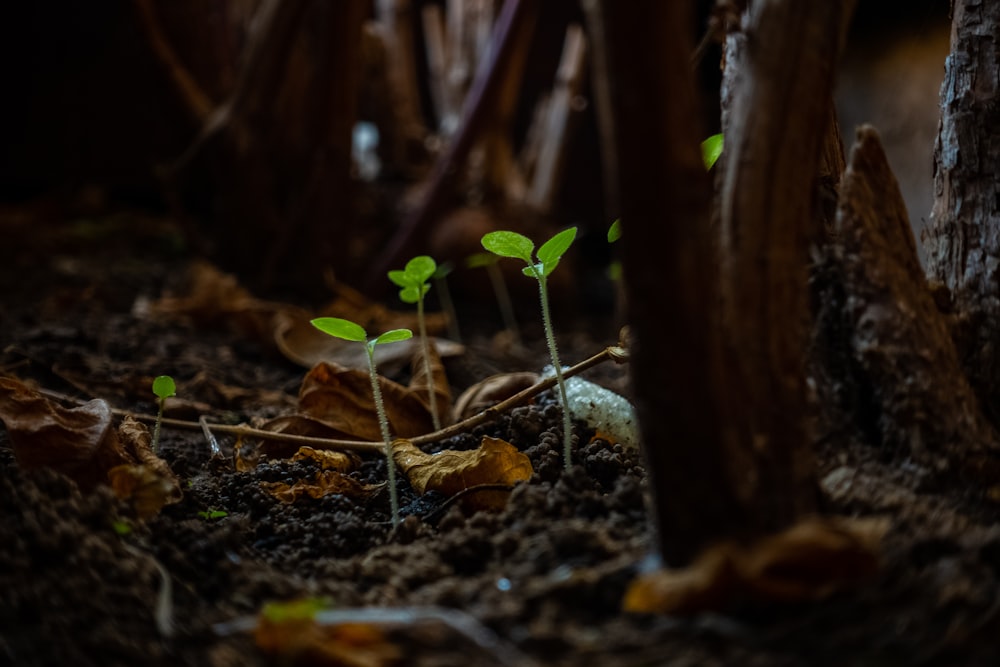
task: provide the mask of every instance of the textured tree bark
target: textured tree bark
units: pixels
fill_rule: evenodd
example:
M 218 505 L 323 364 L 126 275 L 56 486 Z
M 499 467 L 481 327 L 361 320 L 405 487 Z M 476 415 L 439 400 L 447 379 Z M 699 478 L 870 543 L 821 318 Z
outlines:
M 698 144 L 704 134 L 689 59 L 694 44 L 684 28 L 692 25 L 690 2 L 596 0 L 587 4 L 588 20 L 600 22 L 605 38 L 595 50 L 596 67 L 607 72 L 621 197 L 623 267 L 633 344 L 631 368 L 633 387 L 652 483 L 661 553 L 669 565 L 684 565 L 707 544 L 751 530 L 754 520 L 738 496 L 739 446 L 728 426 L 728 384 L 721 365 L 721 348 L 714 321 L 714 306 L 717 302 L 716 264 L 709 223 L 710 181 L 702 163 Z
M 722 295 L 729 378 L 743 402 L 742 436 L 748 439 L 746 471 L 738 493 L 765 528 L 780 530 L 815 508 L 815 479 L 811 447 L 813 440 L 805 379 L 805 357 L 808 346 L 808 251 L 817 229 L 813 216 L 821 158 L 829 120 L 834 67 L 852 4 L 844 1 L 806 3 L 783 0 L 758 0 L 751 5 L 735 62 L 727 60 L 726 67 L 736 67 L 737 77 L 728 97 L 730 106 L 726 119 L 725 171 L 721 202 Z
M 864 430 L 874 431 L 882 446 L 903 457 L 909 456 L 936 472 L 954 471 L 998 448 L 994 432 L 980 411 L 977 400 L 963 372 L 944 316 L 940 313 L 929 290 L 917 254 L 906 207 L 874 128 L 860 127 L 842 183 L 836 223 L 841 252 L 836 261 L 845 295 L 844 310 L 850 331 L 849 350 L 860 372 L 851 382 L 865 383 L 868 405 L 855 406 L 856 413 L 874 417 Z
M 925 239 L 929 275 L 950 289 L 958 319 L 954 333 L 961 357 L 983 407 L 995 425 L 1000 421 L 1000 271 L 1000 156 L 1000 4 L 983 0 L 954 0 L 951 53 L 946 62 L 941 94 L 942 115 L 935 147 L 935 201 Z

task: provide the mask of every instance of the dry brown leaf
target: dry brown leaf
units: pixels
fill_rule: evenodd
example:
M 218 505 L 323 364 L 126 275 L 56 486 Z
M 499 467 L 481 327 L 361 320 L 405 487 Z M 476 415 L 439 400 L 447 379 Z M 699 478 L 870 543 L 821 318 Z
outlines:
M 412 378 L 409 387 L 424 404 L 430 413 L 429 391 L 433 391 L 435 395 L 436 408 L 440 424 L 447 427 L 451 422 L 451 392 L 444 366 L 434 340 L 429 340 L 427 347 L 428 364 L 430 369 L 430 377 L 428 377 L 424 362 L 424 347 L 418 343 L 416 347 L 411 365 L 412 371 Z
M 262 482 L 259 486 L 283 503 L 292 503 L 304 496 L 318 499 L 330 494 L 341 494 L 356 499 L 366 499 L 382 488 L 385 484 L 366 485 L 335 470 L 318 471 L 311 480 L 300 480 L 290 485 L 283 482 Z
M 463 451 L 446 450 L 435 454 L 425 454 L 408 440 L 400 439 L 393 442 L 393 455 L 395 463 L 407 477 L 414 489 L 421 494 L 431 490 L 450 496 L 472 487 L 487 484 L 512 485 L 516 482 L 529 479 L 533 472 L 530 459 L 511 444 L 501 439 L 484 436 L 478 449 Z
M 143 519 L 153 516 L 165 505 L 179 502 L 182 497 L 179 483 L 172 473 L 167 477 L 159 467 L 138 464 L 136 465 L 120 465 L 108 471 L 108 479 L 111 487 L 118 497 L 130 501 L 139 517 Z
M 260 614 L 253 634 L 255 642 L 260 650 L 280 664 L 296 666 L 319 667 L 385 667 L 398 664 L 402 658 L 400 649 L 388 641 L 383 631 L 374 625 L 359 623 L 331 625 L 321 625 L 314 621 L 311 602 L 305 600 L 303 613 L 282 613 L 279 619 L 267 614 Z
M 764 603 L 805 601 L 824 598 L 837 591 L 857 584 L 875 575 L 879 566 L 878 544 L 890 525 L 883 519 L 849 519 L 829 517 L 815 517 L 803 521 L 783 532 L 760 540 L 747 547 L 728 541 L 707 549 L 689 567 L 676 570 L 666 569 L 643 575 L 632 582 L 622 604 L 626 611 L 642 613 L 683 614 L 724 610 L 737 601 Z
M 457 400 L 454 407 L 454 418 L 456 422 L 469 418 L 535 384 L 539 381 L 539 374 L 531 372 L 517 372 L 494 375 L 486 378 L 466 389 Z
M 346 473 L 356 469 L 360 461 L 359 457 L 354 453 L 326 450 L 319 450 L 303 445 L 292 457 L 292 461 L 307 460 L 312 460 L 319 464 L 321 470 L 335 470 L 342 473 Z
M 368 372 L 344 368 L 336 364 L 320 363 L 307 374 L 301 386 L 299 396 L 299 409 L 300 413 L 344 434 L 348 437 L 368 441 L 378 441 L 382 439 Z M 413 437 L 430 432 L 433 425 L 428 409 L 418 395 L 408 388 L 379 375 L 380 388 L 391 432 L 400 437 Z

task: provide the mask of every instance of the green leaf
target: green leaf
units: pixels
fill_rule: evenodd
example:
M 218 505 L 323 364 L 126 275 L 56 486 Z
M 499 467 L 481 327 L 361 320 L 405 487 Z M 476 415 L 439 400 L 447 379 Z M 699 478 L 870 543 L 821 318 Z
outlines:
M 494 231 L 484 235 L 481 240 L 482 246 L 488 251 L 500 256 L 521 259 L 529 264 L 533 261 L 532 256 L 534 249 L 534 243 L 526 237 L 516 232 L 504 231 Z
M 610 227 L 608 231 L 607 236 L 608 243 L 613 243 L 620 239 L 622 234 L 621 226 L 621 222 L 620 218 L 614 221 Z
M 327 317 L 322 317 L 311 320 L 311 324 L 319 330 L 331 336 L 351 341 L 364 342 L 367 338 L 367 333 L 361 326 L 349 320 L 339 318 Z
M 538 279 L 543 276 L 548 276 L 555 267 L 553 266 L 547 270 L 546 269 L 547 265 L 540 262 L 529 265 L 522 269 L 522 273 L 527 276 L 534 279 Z
M 205 520 L 211 520 L 221 518 L 228 516 L 228 512 L 221 510 L 210 510 L 206 511 L 200 511 L 197 513 L 199 517 Z
M 622 279 L 622 265 L 620 261 L 615 261 L 610 263 L 607 269 L 607 275 L 610 281 L 618 281 Z
M 701 148 L 703 160 L 706 170 L 710 170 L 719 158 L 723 150 L 723 134 L 716 134 L 709 137 L 701 143 Z
M 438 265 L 433 274 L 431 278 L 438 279 L 443 279 L 449 275 L 452 271 L 454 267 L 450 262 L 445 262 L 439 265 Z
M 557 263 L 573 242 L 577 233 L 577 227 L 572 227 L 558 233 L 551 238 L 540 247 L 537 252 L 537 257 L 539 261 L 546 265 Z M 553 264 L 552 268 L 546 271 L 546 276 L 555 268 Z
M 423 283 L 430 279 L 434 274 L 437 267 L 436 262 L 430 257 L 425 255 L 421 255 L 411 259 L 406 265 L 405 272 L 416 280 L 418 284 Z
M 392 270 L 387 273 L 389 279 L 398 286 L 404 288 L 412 286 L 413 282 L 411 276 L 402 270 Z
M 374 339 L 373 342 L 374 345 L 403 341 L 412 338 L 412 331 L 409 329 L 395 329 L 383 333 Z
M 281 623 L 314 619 L 318 613 L 333 606 L 332 601 L 324 596 L 314 598 L 298 599 L 287 601 L 266 603 L 261 610 L 261 615 L 273 623 Z
M 465 259 L 465 263 L 468 268 L 479 268 L 494 264 L 499 260 L 498 256 L 489 252 L 483 252 L 471 255 Z
M 124 537 L 132 533 L 132 526 L 125 520 L 118 519 L 111 522 L 111 527 L 116 534 L 121 537 Z
M 421 284 L 419 285 L 411 285 L 403 288 L 399 294 L 400 299 L 405 303 L 413 304 L 418 302 L 422 297 L 426 295 L 430 288 L 430 286 L 426 284 Z
M 165 399 L 174 396 L 176 393 L 176 385 L 171 376 L 157 376 L 152 383 L 152 390 L 155 395 L 161 399 Z

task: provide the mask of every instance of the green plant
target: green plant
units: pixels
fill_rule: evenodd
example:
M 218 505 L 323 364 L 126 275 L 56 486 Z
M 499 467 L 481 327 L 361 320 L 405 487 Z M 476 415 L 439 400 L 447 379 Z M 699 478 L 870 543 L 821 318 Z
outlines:
M 158 445 L 160 433 L 160 429 L 163 416 L 165 401 L 176 394 L 176 385 L 171 376 L 157 376 L 152 383 L 152 390 L 158 399 L 158 411 L 152 438 L 152 449 L 154 453 L 158 452 Z
M 701 151 L 705 169 L 708 170 L 712 168 L 719 158 L 723 150 L 723 134 L 716 134 L 709 137 L 701 143 Z
M 485 268 L 493 290 L 496 297 L 502 320 L 506 329 L 510 331 L 516 344 L 520 345 L 521 341 L 520 330 L 515 317 L 511 300 L 502 273 L 497 265 L 499 259 L 497 255 L 487 252 L 482 253 L 476 253 L 466 258 L 466 266 L 470 268 Z
M 379 385 L 374 354 L 374 350 L 377 345 L 406 340 L 412 338 L 412 331 L 408 329 L 396 329 L 388 331 L 370 339 L 364 328 L 349 320 L 331 317 L 323 317 L 310 320 L 313 326 L 324 333 L 345 340 L 364 343 L 367 354 L 370 380 L 387 462 L 390 499 L 393 525 L 397 526 L 400 522 L 395 463 L 392 454 L 392 447 L 388 421 Z
M 614 220 L 607 233 L 607 240 L 610 245 L 616 242 L 622 237 L 621 222 L 621 218 Z M 616 282 L 621 280 L 622 268 L 620 260 L 613 260 L 608 267 L 607 274 L 609 279 Z
M 205 511 L 199 511 L 197 514 L 199 517 L 205 520 L 212 520 L 222 518 L 228 516 L 228 512 L 221 510 L 210 509 Z
M 526 275 L 538 281 L 544 331 L 557 383 L 563 415 L 564 437 L 564 465 L 568 470 L 571 465 L 571 421 L 565 383 L 563 377 L 551 320 L 547 287 L 547 277 L 553 272 L 576 237 L 577 227 L 572 227 L 556 234 L 535 251 L 535 244 L 528 238 L 515 232 L 505 231 L 490 232 L 483 236 L 481 243 L 486 250 L 501 257 L 515 258 L 523 261 L 528 265 L 521 271 Z
M 403 270 L 392 270 L 388 272 L 388 276 L 393 283 L 400 287 L 399 297 L 404 303 L 417 304 L 419 336 L 423 359 L 424 372 L 427 378 L 429 406 L 435 431 L 440 430 L 441 426 L 440 419 L 438 414 L 429 357 L 429 344 L 424 313 L 424 297 L 431 288 L 427 281 L 432 278 L 437 268 L 436 262 L 430 257 L 425 255 L 421 255 L 409 260 Z
M 437 288 L 440 304 L 447 317 L 448 334 L 451 339 L 458 343 L 462 342 L 461 336 L 458 324 L 457 315 L 450 293 L 448 286 L 447 277 L 452 271 L 453 267 L 450 262 L 445 262 L 438 265 L 432 277 Z

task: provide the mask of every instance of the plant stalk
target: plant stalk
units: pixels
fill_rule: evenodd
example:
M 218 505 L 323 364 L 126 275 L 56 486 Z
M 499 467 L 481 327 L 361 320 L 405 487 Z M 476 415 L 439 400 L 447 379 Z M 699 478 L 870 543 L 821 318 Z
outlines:
M 566 388 L 551 321 L 547 291 L 546 276 L 536 270 L 536 275 L 539 285 L 544 332 L 550 355 L 552 361 L 562 409 L 564 435 L 563 433 L 564 461 L 565 469 L 570 470 L 572 463 L 572 427 Z
M 378 377 L 374 357 L 374 347 L 366 342 L 369 364 L 369 374 L 379 423 L 384 445 L 384 452 L 387 460 L 389 492 L 393 527 L 398 526 L 400 522 L 398 493 L 396 486 L 396 468 L 393 456 L 392 444 L 387 416 L 378 382 Z
M 429 404 L 434 431 L 441 430 L 441 422 L 438 413 L 434 379 L 431 373 L 431 367 L 429 359 L 429 342 L 426 330 L 426 326 L 424 312 L 424 300 L 422 297 L 417 300 L 418 316 L 418 326 L 422 352 L 424 371 L 428 384 L 428 392 Z

